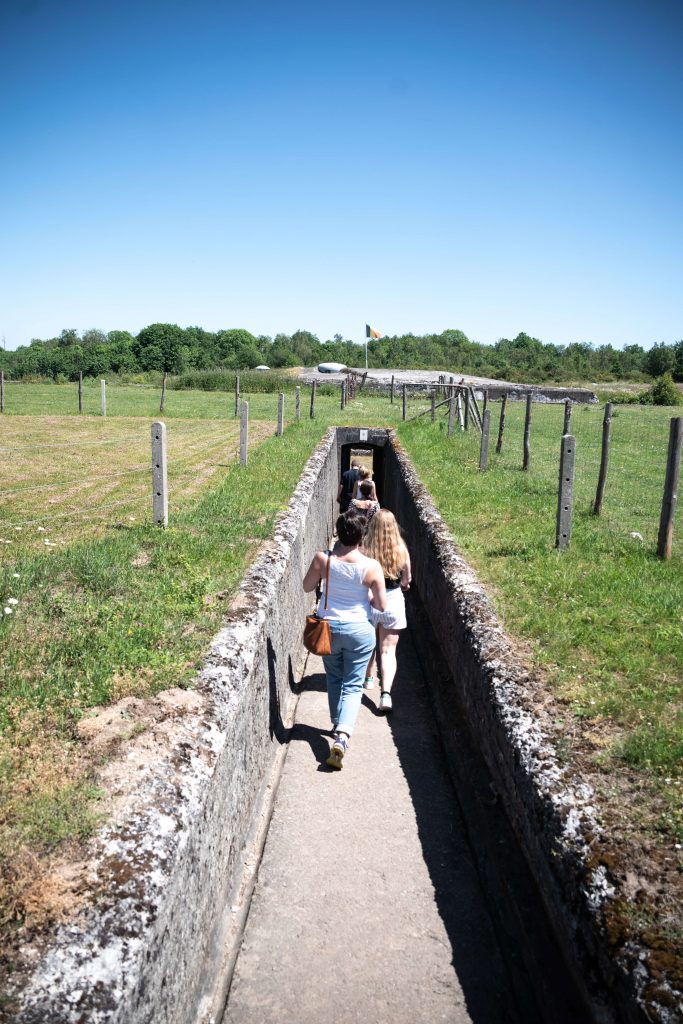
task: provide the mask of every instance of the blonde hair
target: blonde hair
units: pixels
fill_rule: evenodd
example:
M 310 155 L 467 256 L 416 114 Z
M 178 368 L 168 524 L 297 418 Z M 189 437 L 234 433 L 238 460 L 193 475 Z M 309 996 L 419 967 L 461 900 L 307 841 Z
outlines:
M 386 509 L 380 509 L 375 513 L 368 526 L 363 542 L 363 549 L 366 555 L 376 559 L 380 564 L 386 578 L 391 579 L 397 579 L 405 565 L 407 560 L 407 550 L 401 536 L 398 524 L 392 512 Z
M 364 465 L 359 466 L 359 479 L 364 480 L 370 477 L 370 470 Z

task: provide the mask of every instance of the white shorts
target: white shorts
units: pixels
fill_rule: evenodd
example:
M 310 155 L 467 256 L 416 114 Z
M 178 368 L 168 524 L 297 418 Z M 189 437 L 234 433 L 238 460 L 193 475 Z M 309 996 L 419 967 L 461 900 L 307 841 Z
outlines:
M 386 592 L 386 608 L 384 612 L 380 612 L 371 607 L 371 619 L 372 623 L 375 627 L 380 624 L 386 628 L 392 630 L 401 630 L 406 628 L 407 623 L 406 619 L 404 594 L 401 588 L 397 587 Z

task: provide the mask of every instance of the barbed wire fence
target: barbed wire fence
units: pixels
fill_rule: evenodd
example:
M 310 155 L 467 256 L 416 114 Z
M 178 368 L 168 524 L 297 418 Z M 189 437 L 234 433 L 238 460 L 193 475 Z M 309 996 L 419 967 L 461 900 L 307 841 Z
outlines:
M 467 424 L 461 408 L 454 417 L 452 402 L 435 399 L 438 388 L 423 391 L 413 397 L 411 415 L 403 418 L 440 421 L 440 428 L 447 438 L 453 435 L 463 457 L 473 469 L 490 472 L 517 471 L 529 475 L 530 486 L 542 487 L 548 496 L 548 515 L 557 517 L 558 547 L 564 547 L 560 535 L 560 513 L 569 514 L 569 537 L 572 519 L 588 516 L 599 520 L 606 531 L 655 548 L 662 559 L 671 555 L 677 489 L 681 456 L 681 418 L 672 417 L 670 408 L 625 405 L 609 406 L 579 403 L 551 403 L 537 399 L 531 392 L 520 401 L 504 396 L 491 401 L 485 391 L 471 402 L 471 410 L 479 409 L 481 424 L 474 412 Z M 562 491 L 561 464 L 564 437 L 569 439 L 573 464 L 569 491 Z M 670 440 L 678 429 L 678 442 Z
M 156 454 L 153 445 L 151 462 L 148 428 L 139 433 L 99 438 L 78 438 L 41 444 L 0 444 L 0 456 L 5 466 L 5 481 L 11 481 L 0 488 L 0 545 L 24 546 L 29 538 L 50 547 L 65 545 L 98 529 L 145 521 L 154 514 L 156 482 L 154 472 Z M 199 473 L 204 484 L 220 470 L 237 461 L 246 462 L 246 439 L 238 425 L 204 420 L 200 428 L 175 423 L 170 432 L 170 456 L 164 451 L 165 466 L 166 504 L 170 490 L 176 502 L 195 493 Z M 125 466 L 128 456 L 133 464 Z

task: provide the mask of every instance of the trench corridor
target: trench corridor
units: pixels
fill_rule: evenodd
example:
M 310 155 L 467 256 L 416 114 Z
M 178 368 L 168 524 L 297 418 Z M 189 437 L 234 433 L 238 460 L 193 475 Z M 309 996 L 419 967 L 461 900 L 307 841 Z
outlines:
M 408 628 L 400 640 L 393 713 L 386 717 L 378 713 L 379 688 L 365 692 L 354 738 L 341 773 L 326 768 L 329 721 L 322 660 L 309 655 L 259 874 L 222 1024 L 314 1024 L 331 1020 L 343 1024 L 413 1024 L 418 1021 L 484 1024 L 538 1024 L 532 995 L 511 982 L 519 955 L 511 939 L 503 951 L 494 931 L 443 756 L 425 685 Z

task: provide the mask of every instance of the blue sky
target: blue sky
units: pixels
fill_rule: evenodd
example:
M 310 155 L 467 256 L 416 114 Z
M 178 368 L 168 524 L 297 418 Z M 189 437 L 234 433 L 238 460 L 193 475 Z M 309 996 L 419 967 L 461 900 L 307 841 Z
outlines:
M 648 2 L 507 2 L 277 3 L 222 0 L 0 0 L 0 333 L 9 349 L 68 327 L 138 330 L 156 320 L 217 329 L 239 326 L 263 335 L 308 328 L 324 340 L 338 332 L 360 342 L 366 321 L 387 335 L 459 329 L 485 344 L 523 330 L 549 343 L 642 344 L 683 339 L 683 3 Z

